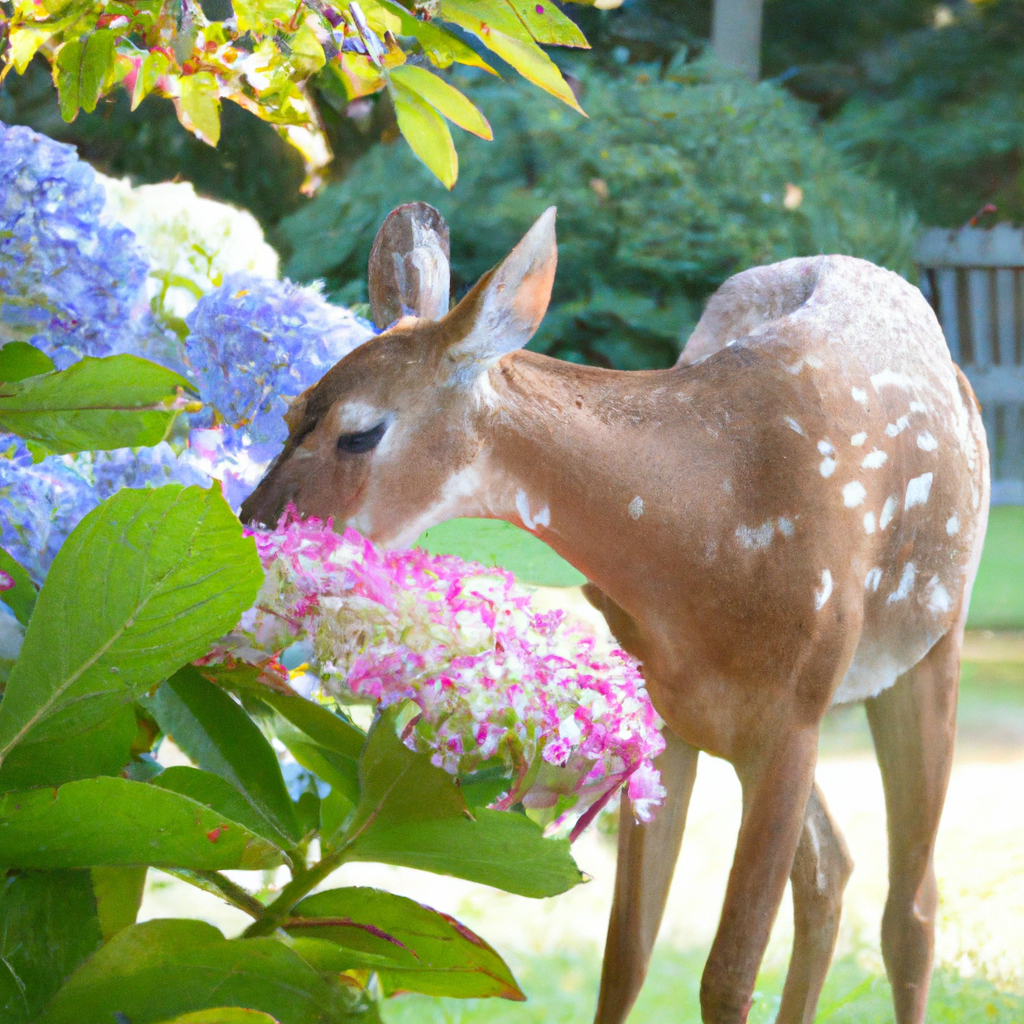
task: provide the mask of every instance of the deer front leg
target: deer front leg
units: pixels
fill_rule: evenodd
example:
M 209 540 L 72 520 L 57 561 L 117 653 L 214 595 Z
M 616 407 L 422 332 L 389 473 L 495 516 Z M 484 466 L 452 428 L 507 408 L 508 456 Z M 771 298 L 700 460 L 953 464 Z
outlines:
M 831 817 L 816 784 L 808 801 L 803 827 L 791 875 L 794 909 L 794 945 L 776 1024 L 811 1024 L 830 963 L 838 934 L 843 892 L 853 867 L 853 862 L 842 836 Z
M 787 730 L 760 744 L 753 756 L 736 765 L 743 789 L 743 815 L 720 923 L 702 979 L 700 997 L 704 1024 L 745 1024 L 757 975 L 793 862 L 813 781 L 817 746 L 817 727 L 804 727 Z
M 697 767 L 698 751 L 666 728 L 663 733 L 667 747 L 656 761 L 666 793 L 663 805 L 652 822 L 640 824 L 634 820 L 625 792 L 622 798 L 615 888 L 606 944 L 595 1024 L 622 1024 L 637 998 L 648 968 L 651 953 L 661 921 L 679 851 Z

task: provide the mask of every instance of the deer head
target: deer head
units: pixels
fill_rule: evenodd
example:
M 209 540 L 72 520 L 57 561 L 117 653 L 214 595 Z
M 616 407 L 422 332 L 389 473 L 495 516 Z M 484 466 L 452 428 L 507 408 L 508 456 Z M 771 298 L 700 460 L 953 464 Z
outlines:
M 554 207 L 548 209 L 500 264 L 484 275 L 456 307 L 448 311 L 448 231 L 438 211 L 421 203 L 400 207 L 391 213 L 377 235 L 369 263 L 369 291 L 376 324 L 387 329 L 339 361 L 319 382 L 296 398 L 285 416 L 290 433 L 283 451 L 241 509 L 242 520 L 274 524 L 290 502 L 305 516 L 332 517 L 338 525 L 349 523 L 380 544 L 409 544 L 424 529 L 456 514 L 473 514 L 472 497 L 478 486 L 483 443 L 472 428 L 486 371 L 504 355 L 525 345 L 537 330 L 550 300 L 557 259 Z

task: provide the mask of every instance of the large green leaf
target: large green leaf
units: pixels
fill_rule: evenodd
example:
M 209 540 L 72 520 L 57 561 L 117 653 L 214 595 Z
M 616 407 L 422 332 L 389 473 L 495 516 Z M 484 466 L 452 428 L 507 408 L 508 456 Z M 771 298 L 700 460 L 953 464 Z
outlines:
M 208 1007 L 234 1006 L 261 1011 L 286 1024 L 330 1024 L 355 1021 L 378 1022 L 376 1012 L 359 993 L 344 985 L 330 983 L 282 941 L 274 938 L 226 940 L 216 928 L 196 920 L 155 920 L 124 929 L 74 973 L 34 1024 L 110 1024 L 115 1011 L 124 1015 L 134 1024 L 151 1024 Z
M 280 1024 L 276 1019 L 260 1011 L 235 1007 L 216 1007 L 174 1016 L 172 1020 L 160 1022 L 160 1024 Z
M 119 775 L 131 759 L 131 748 L 137 733 L 136 718 L 131 705 L 121 705 L 107 718 L 95 723 L 77 724 L 69 712 L 56 716 L 51 722 L 56 734 L 35 742 L 32 735 L 13 749 L 0 765 L 0 792 L 41 787 L 56 787 L 77 779 Z M 62 728 L 63 719 L 71 719 L 66 728 Z
M 56 367 L 51 358 L 40 350 L 25 342 L 13 341 L 0 346 L 0 382 L 16 382 L 26 378 L 54 371 Z
M 31 871 L 0 879 L 0 1020 L 5 1024 L 29 1024 L 76 967 L 99 947 L 103 941 L 88 870 L 47 872 Z
M 150 784 L 184 795 L 209 808 L 229 820 L 237 822 L 255 834 L 261 836 L 278 848 L 290 849 L 295 842 L 277 828 L 236 788 L 220 776 L 189 766 L 180 765 L 166 769 L 153 779 Z
M 346 846 L 346 859 L 392 863 L 476 881 L 522 895 L 537 897 L 556 895 L 579 883 L 583 878 L 572 858 L 567 840 L 544 839 L 542 830 L 525 816 L 509 812 L 476 810 L 474 820 L 453 778 L 430 763 L 429 755 L 410 752 L 394 731 L 398 708 L 392 707 L 378 719 L 370 734 L 360 765 L 362 793 L 356 812 L 337 844 Z
M 280 864 L 280 854 L 271 844 L 238 823 L 186 796 L 159 787 L 121 778 L 95 778 L 68 783 L 55 790 L 35 790 L 8 794 L 0 798 L 0 867 L 49 868 L 146 865 L 190 868 L 195 870 L 235 868 L 248 870 Z
M 156 445 L 166 437 L 179 411 L 179 398 L 194 387 L 186 379 L 164 367 L 132 355 L 124 354 L 101 358 L 86 357 L 66 369 L 0 385 L 0 429 L 12 432 L 55 453 Z
M 144 866 L 124 867 L 92 867 L 90 871 L 98 918 L 104 941 L 109 941 L 114 935 L 135 922 L 142 900 L 148 868 Z
M 105 29 L 92 32 L 80 39 L 72 39 L 62 46 L 57 56 L 56 82 L 59 92 L 61 114 L 65 121 L 73 121 L 80 107 L 89 112 L 94 111 L 106 76 L 114 61 L 117 32 Z
M 557 66 L 534 41 L 530 32 L 504 0 L 441 0 L 438 10 L 440 18 L 458 25 L 477 36 L 484 45 L 508 63 L 525 78 L 583 114 L 583 112 Z
M 545 0 L 539 4 L 536 0 L 506 0 L 529 31 L 534 40 L 545 45 L 558 45 L 582 48 L 590 48 L 586 38 L 575 23 L 559 10 L 555 3 Z
M 390 88 L 399 128 L 413 151 L 449 190 L 453 187 L 458 175 L 458 157 L 446 123 L 430 104 L 397 80 L 391 80 Z
M 172 485 L 156 489 L 122 490 L 87 515 L 58 552 L 33 613 L 18 661 L 12 670 L 0 709 L 0 761 L 31 732 L 38 739 L 100 720 L 186 663 L 207 652 L 211 643 L 235 625 L 242 611 L 253 601 L 264 576 L 251 538 L 243 538 L 241 526 L 218 490 Z M 50 730 L 48 723 L 61 711 L 61 730 Z
M 441 114 L 465 130 L 488 140 L 494 139 L 491 127 L 477 107 L 460 92 L 443 79 L 420 66 L 406 64 L 395 68 L 390 72 L 392 80 L 398 82 L 425 100 Z
M 512 572 L 522 582 L 539 586 L 579 586 L 586 582 L 586 577 L 558 555 L 539 538 L 502 520 L 462 518 L 447 521 L 425 531 L 415 543 L 432 554 L 451 554 L 489 566 L 499 566 Z
M 163 684 L 147 704 L 163 730 L 198 767 L 221 777 L 237 789 L 259 814 L 266 818 L 282 833 L 297 842 L 301 836 L 293 805 L 283 779 L 277 755 L 258 727 L 238 703 L 191 666 L 186 666 Z
M 9 586 L 7 581 L 0 575 L 0 584 L 7 589 L 0 589 L 0 598 L 11 610 L 22 625 L 27 626 L 37 598 L 37 590 L 27 571 L 5 550 L 0 547 L 0 573 L 6 574 L 13 586 Z
M 295 907 L 286 928 L 291 935 L 328 941 L 340 949 L 340 963 L 352 967 L 374 967 L 389 988 L 463 998 L 494 996 L 520 1000 L 525 998 L 504 961 L 484 940 L 448 916 L 406 898 L 372 888 L 345 888 L 328 890 L 306 898 Z

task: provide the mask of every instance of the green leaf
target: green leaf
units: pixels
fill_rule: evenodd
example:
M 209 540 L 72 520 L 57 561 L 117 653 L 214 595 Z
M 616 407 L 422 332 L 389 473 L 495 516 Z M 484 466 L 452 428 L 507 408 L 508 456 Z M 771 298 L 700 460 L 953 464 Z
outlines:
M 579 586 L 586 582 L 586 577 L 558 555 L 539 538 L 502 520 L 461 518 L 450 520 L 428 530 L 420 536 L 415 545 L 433 554 L 451 554 L 489 566 L 499 566 L 512 572 L 520 582 L 541 586 Z
M 220 133 L 220 102 L 217 81 L 213 74 L 208 71 L 180 77 L 181 95 L 179 101 L 179 117 L 183 126 L 212 147 L 218 144 Z
M 251 538 L 243 538 L 241 525 L 218 490 L 172 485 L 155 489 L 121 490 L 86 516 L 58 552 L 29 623 L 19 660 L 11 672 L 0 710 L 0 761 L 32 731 L 39 730 L 36 739 L 55 734 L 45 723 L 61 712 L 61 729 L 97 722 L 122 704 L 131 701 L 182 665 L 206 653 L 211 643 L 232 628 L 255 597 L 264 576 Z
M 269 821 L 282 833 L 296 842 L 302 838 L 292 803 L 282 776 L 277 755 L 258 727 L 240 705 L 191 666 L 185 666 L 162 685 L 147 705 L 163 730 L 198 767 L 219 776 L 235 787 L 255 810 Z
M 262 837 L 279 849 L 290 849 L 294 842 L 279 830 L 248 801 L 239 790 L 218 775 L 189 766 L 180 765 L 168 768 L 152 779 L 150 784 L 184 795 L 209 808 L 228 819 L 237 822 L 255 834 Z
M 496 71 L 479 56 L 475 50 L 449 31 L 436 23 L 424 21 L 414 17 L 402 6 L 389 0 L 381 0 L 382 6 L 401 19 L 401 34 L 414 37 L 419 41 L 425 54 L 434 66 L 444 69 L 455 63 L 481 68 L 493 75 L 497 75 Z
M 30 377 L 50 372 L 56 370 L 55 363 L 44 353 L 26 342 L 12 341 L 0 346 L 0 382 L 15 382 Z
M 542 44 L 582 48 L 590 48 L 586 38 L 575 23 L 559 10 L 552 0 L 505 0 L 529 31 L 535 41 Z
M 555 96 L 577 111 L 583 112 L 557 66 L 532 39 L 529 32 L 510 8 L 500 0 L 440 0 L 439 17 L 456 24 L 477 36 L 484 45 L 504 60 L 529 81 Z
M 449 190 L 454 186 L 458 173 L 458 159 L 448 126 L 434 108 L 398 81 L 391 80 L 390 90 L 394 103 L 399 128 L 413 151 Z
M 496 996 L 518 1000 L 526 999 L 504 961 L 484 940 L 448 916 L 406 898 L 371 888 L 338 888 L 319 893 L 302 900 L 292 911 L 292 918 L 284 925 L 290 935 L 328 941 L 341 950 L 337 969 L 362 966 L 375 968 L 387 988 L 464 998 Z
M 93 32 L 80 39 L 72 39 L 63 45 L 57 55 L 55 76 L 59 92 L 61 113 L 64 120 L 69 122 L 74 120 L 80 107 L 87 112 L 94 111 L 103 86 L 104 80 L 114 63 L 117 32 L 105 29 Z
M 449 83 L 422 67 L 407 64 L 394 68 L 390 73 L 392 81 L 396 81 L 426 101 L 445 117 L 465 130 L 487 140 L 494 139 L 490 125 L 475 105 Z
M 131 759 L 131 748 L 137 732 L 136 718 L 131 705 L 122 705 L 100 722 L 83 725 L 74 721 L 74 711 L 56 716 L 51 722 L 53 735 L 34 742 L 32 735 L 13 749 L 0 765 L 0 792 L 43 787 L 56 787 L 77 779 L 119 775 Z
M 29 1024 L 78 965 L 95 951 L 103 942 L 88 871 L 31 872 L 0 878 L 0 1020 L 5 1024 Z
M 166 437 L 180 410 L 174 407 L 182 391 L 194 388 L 186 379 L 164 367 L 132 355 L 125 354 L 96 359 L 88 356 L 64 370 L 0 385 L 0 427 L 59 454 L 93 450 L 156 445 Z
M 522 895 L 537 897 L 560 894 L 583 879 L 571 856 L 568 840 L 544 839 L 542 829 L 523 815 L 477 809 L 474 821 L 453 778 L 430 763 L 429 755 L 411 752 L 396 735 L 395 724 L 401 706 L 395 705 L 380 716 L 372 729 L 360 764 L 361 800 L 338 846 L 344 844 L 348 860 L 374 861 L 423 869 L 476 881 Z
M 281 858 L 275 847 L 243 826 L 185 796 L 152 785 L 119 778 L 95 778 L 68 783 L 55 790 L 35 790 L 8 794 L 0 799 L 0 865 L 25 868 L 55 868 L 146 865 L 206 869 L 252 869 L 277 865 Z
M 262 1012 L 288 1024 L 331 1024 L 350 1021 L 379 1022 L 375 1012 L 359 991 L 323 980 L 316 970 L 283 942 L 273 938 L 226 940 L 215 927 L 195 920 L 155 920 L 124 929 L 75 972 L 34 1024 L 110 1024 L 114 1012 L 122 1013 L 134 1024 L 152 1024 L 209 1007 L 239 1006 Z M 193 1020 L 206 1024 L 212 1019 L 197 1015 Z M 242 1018 L 245 1024 L 257 1024 L 257 1020 Z
M 104 941 L 108 941 L 121 930 L 135 923 L 142 900 L 147 872 L 147 867 L 92 867 L 90 871 L 98 918 Z
M 13 583 L 13 587 L 0 591 L 0 598 L 11 610 L 17 619 L 23 626 L 27 626 L 37 598 L 37 589 L 27 571 L 5 550 L 0 547 L 0 572 L 6 573 Z
M 260 1011 L 235 1007 L 217 1007 L 178 1015 L 170 1020 L 160 1022 L 160 1024 L 280 1024 L 276 1019 Z

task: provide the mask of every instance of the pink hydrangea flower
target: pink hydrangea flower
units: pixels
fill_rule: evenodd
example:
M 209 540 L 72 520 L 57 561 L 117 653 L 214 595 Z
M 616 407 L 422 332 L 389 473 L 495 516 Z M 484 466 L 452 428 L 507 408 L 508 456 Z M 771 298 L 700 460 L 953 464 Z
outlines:
M 363 700 L 385 705 L 409 699 L 416 707 L 402 734 L 409 748 L 430 752 L 433 763 L 452 773 L 465 773 L 500 762 L 506 770 L 510 788 L 493 806 L 556 806 L 578 816 L 573 838 L 625 782 L 637 819 L 647 821 L 665 794 L 652 762 L 665 746 L 636 661 L 619 649 L 600 650 L 597 640 L 559 611 L 540 613 L 531 606 L 531 595 L 506 571 L 418 550 L 383 551 L 351 529 L 338 536 L 329 522 L 299 518 L 290 510 L 274 531 L 252 530 L 267 578 L 254 606 L 213 654 L 262 665 L 299 640 L 313 643 L 312 668 L 326 691 L 343 700 Z
M 11 575 L 0 569 L 0 592 L 4 592 L 13 589 L 15 586 L 15 580 Z

